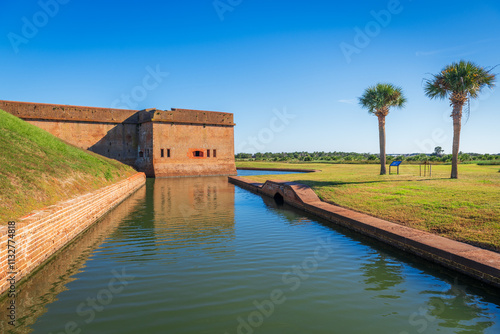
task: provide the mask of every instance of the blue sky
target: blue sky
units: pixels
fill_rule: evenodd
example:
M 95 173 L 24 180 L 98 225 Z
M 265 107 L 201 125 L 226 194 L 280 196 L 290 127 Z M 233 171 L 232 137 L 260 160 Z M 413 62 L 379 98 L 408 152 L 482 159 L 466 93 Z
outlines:
M 11 100 L 134 109 L 152 108 L 169 109 L 173 107 L 232 112 L 235 117 L 235 152 L 346 151 L 379 153 L 377 119 L 358 106 L 356 100 L 365 88 L 378 82 L 389 82 L 402 87 L 408 99 L 407 108 L 391 111 L 387 119 L 387 153 L 432 152 L 435 146 L 442 146 L 447 154 L 451 152 L 452 126 L 448 101 L 431 101 L 424 96 L 422 80 L 452 62 L 462 59 L 474 61 L 482 66 L 500 65 L 500 3 L 496 1 L 433 1 L 421 0 L 347 1 L 193 0 L 173 1 L 19 0 L 0 3 L 0 43 L 1 63 L 0 99 Z M 463 152 L 500 153 L 500 89 L 485 90 L 481 98 L 471 104 L 470 118 L 463 125 L 461 147 Z

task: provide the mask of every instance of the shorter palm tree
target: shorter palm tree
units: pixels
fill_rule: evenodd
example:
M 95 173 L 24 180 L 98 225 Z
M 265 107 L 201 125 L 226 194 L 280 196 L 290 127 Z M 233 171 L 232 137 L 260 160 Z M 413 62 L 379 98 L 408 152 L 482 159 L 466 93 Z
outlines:
M 462 113 L 463 107 L 470 98 L 477 98 L 482 88 L 494 86 L 495 74 L 490 73 L 492 69 L 486 69 L 471 62 L 462 61 L 446 66 L 439 74 L 435 75 L 430 79 L 426 80 L 424 89 L 427 96 L 432 99 L 436 98 L 443 99 L 449 97 L 450 103 L 453 109 L 451 116 L 453 119 L 453 130 L 452 165 L 451 178 L 454 179 L 458 178 L 458 161 Z
M 401 88 L 390 84 L 379 83 L 375 86 L 370 87 L 366 89 L 362 97 L 359 98 L 359 103 L 363 108 L 368 109 L 369 113 L 373 114 L 378 117 L 379 129 L 380 155 L 380 160 L 381 166 L 380 175 L 386 175 L 386 149 L 385 118 L 389 113 L 390 107 L 403 108 L 407 100 L 404 96 Z

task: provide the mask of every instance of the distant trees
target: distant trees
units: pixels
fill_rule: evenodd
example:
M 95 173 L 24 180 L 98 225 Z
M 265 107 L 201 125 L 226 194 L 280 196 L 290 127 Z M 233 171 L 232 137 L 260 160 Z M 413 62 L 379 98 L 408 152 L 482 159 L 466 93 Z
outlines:
M 251 159 L 253 157 L 252 154 L 246 153 L 239 153 L 235 155 L 235 158 L 238 159 Z
M 234 156 L 238 160 L 277 161 L 294 163 L 299 162 L 340 163 L 349 163 L 380 164 L 379 158 L 376 154 L 366 153 L 344 152 L 287 152 L 275 153 L 268 152 L 255 154 L 245 153 L 239 153 Z M 452 159 L 452 154 L 445 154 L 439 157 L 432 153 L 427 154 L 417 153 L 392 157 L 388 155 L 387 159 L 390 160 L 404 161 L 408 163 L 419 163 L 425 161 L 432 161 L 438 163 L 451 163 Z M 459 160 L 463 162 L 479 162 L 500 161 L 500 154 L 494 155 L 489 154 L 467 153 L 459 153 Z
M 471 62 L 467 62 L 463 61 L 446 66 L 440 73 L 435 75 L 430 79 L 426 80 L 424 89 L 427 96 L 432 99 L 436 98 L 441 99 L 449 98 L 453 110 L 451 116 L 453 119 L 453 132 L 452 165 L 451 178 L 454 179 L 458 178 L 458 169 L 459 149 L 461 126 L 462 113 L 463 107 L 468 100 L 472 98 L 477 98 L 482 88 L 487 87 L 493 87 L 496 76 L 491 73 L 491 69 L 486 69 Z
M 440 157 L 442 156 L 444 151 L 441 146 L 436 146 L 438 147 L 435 147 L 433 155 L 438 156 L 436 157 Z
M 368 112 L 378 117 L 379 131 L 380 157 L 380 162 L 381 166 L 380 175 L 386 175 L 386 151 L 385 118 L 389 113 L 389 109 L 392 107 L 403 108 L 406 102 L 406 99 L 403 94 L 402 89 L 391 84 L 378 83 L 377 85 L 367 88 L 364 93 L 359 99 L 359 103 L 363 108 L 368 109 Z

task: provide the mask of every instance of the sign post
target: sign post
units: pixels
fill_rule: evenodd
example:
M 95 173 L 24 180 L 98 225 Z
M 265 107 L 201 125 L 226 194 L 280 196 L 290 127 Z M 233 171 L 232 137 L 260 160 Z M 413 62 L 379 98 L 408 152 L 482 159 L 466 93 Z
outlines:
M 392 166 L 396 166 L 397 168 L 397 173 L 399 176 L 399 167 L 402 162 L 403 161 L 394 161 L 390 164 L 389 169 L 389 176 L 391 173 L 391 168 Z

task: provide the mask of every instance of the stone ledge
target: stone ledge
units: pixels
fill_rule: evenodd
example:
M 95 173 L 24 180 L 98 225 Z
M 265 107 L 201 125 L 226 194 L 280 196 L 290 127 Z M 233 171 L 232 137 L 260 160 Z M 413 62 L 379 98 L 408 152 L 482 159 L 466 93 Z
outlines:
M 278 194 L 282 197 L 285 203 L 313 214 L 325 219 L 381 241 L 400 249 L 464 274 L 496 287 L 500 289 L 500 254 L 498 253 L 446 238 L 424 231 L 417 230 L 327 203 L 320 200 L 310 187 L 299 183 L 275 180 L 269 180 L 264 183 L 253 182 L 242 177 L 229 177 L 229 182 L 256 193 L 274 197 Z

